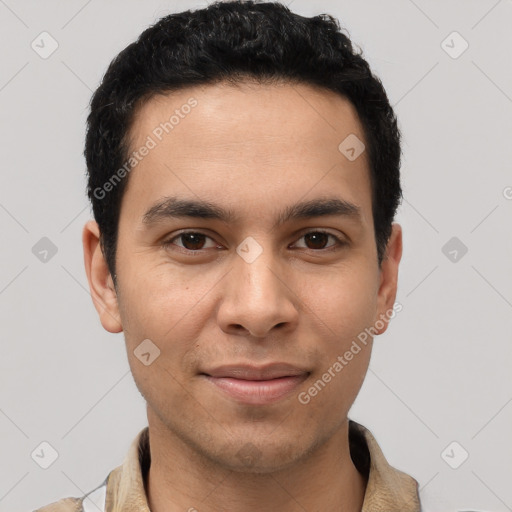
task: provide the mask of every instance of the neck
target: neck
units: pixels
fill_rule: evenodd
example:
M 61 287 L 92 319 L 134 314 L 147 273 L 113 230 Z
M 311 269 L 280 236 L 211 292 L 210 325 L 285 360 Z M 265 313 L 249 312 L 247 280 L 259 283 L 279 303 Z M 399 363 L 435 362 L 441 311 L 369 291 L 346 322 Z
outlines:
M 264 510 L 279 510 L 283 512 L 302 512 L 306 510 L 320 510 L 328 512 L 361 512 L 367 481 L 358 471 L 351 460 L 348 433 L 348 420 L 323 444 L 288 468 L 270 473 L 234 472 L 199 454 L 154 418 L 149 423 L 151 463 L 146 482 L 148 504 L 152 512 L 217 512 L 221 510 L 235 510 L 239 512 L 252 512 Z

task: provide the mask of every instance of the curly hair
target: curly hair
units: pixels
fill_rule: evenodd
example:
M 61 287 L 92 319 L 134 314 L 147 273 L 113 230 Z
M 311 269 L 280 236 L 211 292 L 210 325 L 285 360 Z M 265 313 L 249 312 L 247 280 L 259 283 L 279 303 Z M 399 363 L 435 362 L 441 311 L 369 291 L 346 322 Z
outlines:
M 100 245 L 115 284 L 115 260 L 120 207 L 128 177 L 107 191 L 103 186 L 127 160 L 130 150 L 129 134 L 136 110 L 155 95 L 204 84 L 212 84 L 224 81 L 236 84 L 248 78 L 260 83 L 284 82 L 313 85 L 336 93 L 351 101 L 362 124 L 370 165 L 373 220 L 379 267 L 383 260 L 393 221 L 402 196 L 400 181 L 401 137 L 396 118 L 380 79 L 373 74 L 360 49 L 356 52 L 349 37 L 343 33 L 337 19 L 328 14 L 306 17 L 296 14 L 280 2 L 234 1 L 216 1 L 206 8 L 169 14 L 142 32 L 136 41 L 130 44 L 113 59 L 91 99 L 84 153 L 88 174 L 87 194 L 92 204 L 94 217 L 100 228 Z

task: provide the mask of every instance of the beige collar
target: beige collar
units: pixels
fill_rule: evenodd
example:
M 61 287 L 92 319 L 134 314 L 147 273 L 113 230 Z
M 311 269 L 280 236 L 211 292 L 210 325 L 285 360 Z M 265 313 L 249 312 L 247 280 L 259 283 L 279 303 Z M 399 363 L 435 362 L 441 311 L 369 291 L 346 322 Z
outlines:
M 352 420 L 349 420 L 349 436 L 351 456 L 356 466 L 368 479 L 363 505 L 362 512 L 388 512 L 392 510 L 399 510 L 403 512 L 420 512 L 420 506 L 417 481 L 405 473 L 389 465 L 374 437 L 368 429 Z M 150 512 L 147 502 L 143 476 L 147 471 L 150 463 L 149 440 L 149 428 L 145 427 L 135 438 L 122 465 L 110 472 L 108 479 L 106 502 L 106 512 Z

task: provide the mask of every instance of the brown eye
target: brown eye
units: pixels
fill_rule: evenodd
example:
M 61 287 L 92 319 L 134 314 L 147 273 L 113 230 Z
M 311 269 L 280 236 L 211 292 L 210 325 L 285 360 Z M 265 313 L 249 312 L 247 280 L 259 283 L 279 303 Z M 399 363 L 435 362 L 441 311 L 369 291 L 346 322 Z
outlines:
M 207 240 L 211 240 L 210 248 L 215 246 L 211 237 L 199 232 L 184 232 L 162 243 L 165 248 L 169 248 L 174 245 L 187 251 L 193 252 L 208 248 L 209 247 L 205 247 Z
M 185 233 L 179 236 L 183 244 L 183 247 L 190 250 L 197 250 L 201 249 L 204 244 L 205 239 L 205 235 L 198 233 Z
M 304 244 L 298 246 L 301 248 L 309 249 L 313 251 L 321 251 L 334 250 L 341 247 L 348 244 L 347 243 L 333 234 L 323 231 L 316 230 L 318 231 L 311 231 L 301 236 L 300 240 L 304 240 Z M 329 238 L 335 242 L 328 245 Z
M 321 232 L 312 232 L 303 236 L 306 241 L 306 245 L 311 249 L 324 249 L 328 241 L 329 235 L 325 233 Z

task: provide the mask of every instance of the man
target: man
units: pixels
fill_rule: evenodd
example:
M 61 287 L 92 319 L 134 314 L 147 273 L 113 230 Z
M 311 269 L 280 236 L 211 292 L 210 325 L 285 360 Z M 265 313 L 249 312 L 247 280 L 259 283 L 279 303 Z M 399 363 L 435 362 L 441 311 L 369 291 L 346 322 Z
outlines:
M 103 327 L 111 333 L 124 332 L 129 363 L 136 384 L 147 403 L 148 426 L 136 436 L 125 460 L 91 493 L 43 507 L 41 511 L 173 512 L 264 511 L 420 511 L 416 479 L 390 466 L 369 430 L 347 417 L 362 384 L 370 361 L 373 336 L 383 333 L 400 305 L 395 303 L 402 240 L 401 227 L 393 221 L 400 198 L 400 133 L 384 89 L 332 16 L 300 17 L 280 3 L 216 2 L 207 8 L 166 16 L 115 57 L 91 101 L 85 151 L 94 217 L 83 229 L 84 258 L 91 294 Z

